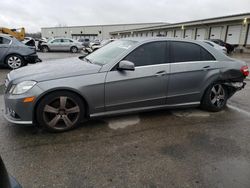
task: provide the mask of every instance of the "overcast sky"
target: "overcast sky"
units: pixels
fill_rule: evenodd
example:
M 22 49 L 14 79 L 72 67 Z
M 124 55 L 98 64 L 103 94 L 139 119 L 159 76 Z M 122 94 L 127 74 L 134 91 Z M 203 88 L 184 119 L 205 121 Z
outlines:
M 0 27 L 4 27 L 17 28 L 22 26 L 26 28 L 27 32 L 39 32 L 41 27 L 49 27 L 62 25 L 66 26 L 105 24 L 130 23 L 147 22 L 170 22 L 170 23 L 200 19 L 234 14 L 250 12 L 250 0 L 124 0 L 75 0 L 1 0 L 0 7 Z

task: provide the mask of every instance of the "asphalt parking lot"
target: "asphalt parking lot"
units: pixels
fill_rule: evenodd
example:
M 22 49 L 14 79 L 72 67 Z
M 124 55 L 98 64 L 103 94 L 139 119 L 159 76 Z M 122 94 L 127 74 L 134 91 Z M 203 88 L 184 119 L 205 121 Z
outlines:
M 250 187 L 250 79 L 246 80 L 248 86 L 230 99 L 228 106 L 224 111 L 217 113 L 211 113 L 197 109 L 168 110 L 156 111 L 123 116 L 95 119 L 89 121 L 72 131 L 60 134 L 54 134 L 38 131 L 33 127 L 13 125 L 5 121 L 3 117 L 4 104 L 2 95 L 3 87 L 0 87 L 0 153 L 9 171 L 25 188 L 44 187 L 147 187 L 151 188 L 158 187 L 234 187 L 241 188 Z M 43 61 L 82 55 L 80 54 L 58 53 L 38 53 Z M 250 66 L 250 54 L 238 54 L 233 57 L 247 61 Z M 4 84 L 4 79 L 9 70 L 0 68 L 0 85 Z

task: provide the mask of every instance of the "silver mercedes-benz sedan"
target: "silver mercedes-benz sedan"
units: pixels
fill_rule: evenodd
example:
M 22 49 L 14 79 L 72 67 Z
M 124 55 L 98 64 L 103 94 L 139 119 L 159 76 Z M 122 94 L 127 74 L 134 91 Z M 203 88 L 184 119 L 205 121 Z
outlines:
M 205 43 L 191 40 L 172 39 L 166 38 L 143 39 L 135 38 L 115 41 L 85 57 L 67 59 L 44 63 L 22 68 L 9 73 L 6 80 L 5 101 L 6 108 L 5 117 L 8 121 L 17 124 L 28 124 L 39 125 L 50 131 L 59 132 L 69 130 L 75 127 L 81 122 L 92 117 L 166 108 L 200 106 L 204 109 L 211 111 L 219 111 L 224 108 L 228 99 L 237 91 L 245 87 L 244 80 L 249 73 L 246 63 L 238 60 L 232 59 Z
M 78 51 L 83 50 L 84 46 L 79 42 L 69 38 L 54 38 L 56 39 L 52 39 L 47 42 L 43 42 L 40 46 L 39 48 L 43 51 L 41 52 L 58 51 L 68 51 L 73 53 L 77 53 Z

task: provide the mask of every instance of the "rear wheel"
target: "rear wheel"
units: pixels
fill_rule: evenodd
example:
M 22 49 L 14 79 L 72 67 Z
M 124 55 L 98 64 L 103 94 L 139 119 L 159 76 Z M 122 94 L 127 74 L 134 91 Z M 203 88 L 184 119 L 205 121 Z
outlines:
M 46 95 L 38 105 L 36 113 L 37 120 L 40 126 L 41 125 L 42 126 L 47 130 L 51 132 L 61 132 L 69 130 L 74 128 L 83 120 L 84 116 L 84 106 L 83 102 L 79 96 L 73 93 L 66 91 L 59 91 Z
M 202 108 L 209 111 L 216 112 L 221 111 L 226 105 L 228 97 L 228 93 L 226 88 L 220 83 L 213 83 L 215 84 L 210 85 L 205 92 L 205 93 L 202 100 L 201 105 Z
M 13 69 L 17 69 L 25 65 L 24 60 L 21 56 L 14 54 L 12 55 L 7 56 L 6 60 L 6 64 L 7 64 L 9 68 Z
M 70 51 L 73 53 L 77 53 L 78 52 L 78 48 L 74 46 L 72 47 L 71 47 Z

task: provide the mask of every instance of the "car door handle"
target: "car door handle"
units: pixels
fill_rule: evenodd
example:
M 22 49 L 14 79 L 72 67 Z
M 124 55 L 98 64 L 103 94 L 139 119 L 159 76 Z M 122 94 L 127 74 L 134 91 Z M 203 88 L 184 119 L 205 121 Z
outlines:
M 166 75 L 166 71 L 160 71 L 156 73 L 155 76 L 162 76 Z
M 205 71 L 211 68 L 209 67 L 211 66 L 204 66 L 203 69 Z

